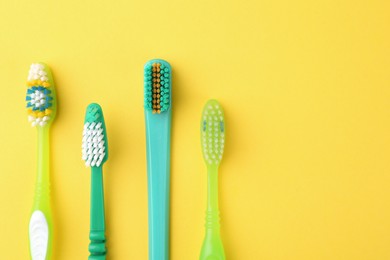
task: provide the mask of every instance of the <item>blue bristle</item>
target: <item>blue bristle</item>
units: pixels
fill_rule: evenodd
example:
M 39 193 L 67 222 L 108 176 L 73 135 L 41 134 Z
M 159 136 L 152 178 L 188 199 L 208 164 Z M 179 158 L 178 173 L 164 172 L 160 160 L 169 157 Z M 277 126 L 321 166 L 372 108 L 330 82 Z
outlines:
M 30 89 L 27 89 L 27 93 L 30 94 L 34 93 L 34 90 L 32 88 L 28 88 Z
M 45 93 L 46 95 L 51 93 L 52 92 L 48 89 L 44 89 L 43 93 L 44 91 L 44 95 Z
M 26 101 L 30 101 L 31 99 L 31 97 L 30 96 L 26 96 Z
M 42 91 L 42 90 L 46 89 L 42 86 L 38 86 L 38 90 Z
M 38 109 L 41 111 L 45 111 L 46 108 L 43 106 L 42 106 Z
M 33 106 L 32 110 L 34 111 L 38 110 L 38 108 L 34 106 Z

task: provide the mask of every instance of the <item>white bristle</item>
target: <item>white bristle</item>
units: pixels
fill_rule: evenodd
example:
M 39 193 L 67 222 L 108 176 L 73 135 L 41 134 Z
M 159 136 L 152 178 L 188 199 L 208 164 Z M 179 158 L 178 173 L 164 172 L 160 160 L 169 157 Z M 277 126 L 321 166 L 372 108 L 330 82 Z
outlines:
M 44 70 L 44 66 L 41 64 L 32 64 L 30 67 L 29 73 L 28 76 L 28 81 L 34 80 L 38 80 L 39 79 L 44 82 L 47 82 L 48 80 L 47 74 Z
M 105 154 L 104 136 L 103 132 L 102 123 L 97 123 L 93 122 L 91 123 L 85 123 L 83 130 L 82 145 L 82 159 L 86 162 L 86 166 L 96 167 L 100 166 L 104 158 Z

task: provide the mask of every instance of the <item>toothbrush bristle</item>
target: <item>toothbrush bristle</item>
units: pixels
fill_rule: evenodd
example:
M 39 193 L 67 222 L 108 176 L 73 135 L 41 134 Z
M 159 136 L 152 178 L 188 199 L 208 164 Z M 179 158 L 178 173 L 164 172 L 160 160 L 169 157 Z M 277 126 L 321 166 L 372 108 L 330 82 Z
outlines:
M 82 159 L 84 160 L 87 167 L 100 167 L 107 159 L 107 141 L 104 120 L 101 108 L 98 104 L 90 104 L 87 109 L 84 127 L 83 133 L 82 144 Z
M 33 63 L 30 68 L 28 77 L 27 82 L 26 105 L 28 113 L 28 119 L 32 126 L 38 126 L 43 127 L 54 118 L 53 110 L 55 109 L 54 105 L 55 99 L 55 95 L 53 83 L 51 79 L 50 71 L 48 67 L 40 63 Z
M 169 65 L 165 64 L 162 62 L 157 61 L 155 62 L 146 64 L 144 70 L 144 105 L 146 109 L 159 114 L 168 110 L 170 105 L 170 95 L 171 73 Z
M 205 106 L 203 111 L 201 123 L 201 135 L 202 151 L 206 164 L 213 165 L 211 164 L 218 165 L 222 159 L 224 149 L 225 137 L 225 133 L 224 116 L 222 108 L 219 103 L 215 100 L 209 100 Z

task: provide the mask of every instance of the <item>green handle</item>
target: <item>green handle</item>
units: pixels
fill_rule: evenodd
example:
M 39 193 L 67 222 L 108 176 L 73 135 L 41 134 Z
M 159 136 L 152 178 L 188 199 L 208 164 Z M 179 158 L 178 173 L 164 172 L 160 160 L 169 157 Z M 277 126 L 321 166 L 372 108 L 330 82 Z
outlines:
M 38 127 L 38 159 L 37 176 L 34 200 L 29 226 L 30 254 L 31 258 L 49 259 L 51 258 L 53 235 L 52 219 L 50 203 L 50 186 L 49 163 L 49 126 L 44 127 Z
M 223 246 L 222 241 L 220 235 L 219 210 L 218 205 L 218 165 L 208 165 L 208 198 L 207 203 L 206 222 L 205 227 L 206 231 L 200 256 L 200 260 L 225 260 L 225 255 Z
M 90 238 L 89 251 L 90 253 L 89 260 L 101 260 L 106 259 L 106 248 L 105 227 L 104 204 L 103 180 L 102 171 L 102 167 L 92 167 L 91 174 L 91 195 L 90 224 Z

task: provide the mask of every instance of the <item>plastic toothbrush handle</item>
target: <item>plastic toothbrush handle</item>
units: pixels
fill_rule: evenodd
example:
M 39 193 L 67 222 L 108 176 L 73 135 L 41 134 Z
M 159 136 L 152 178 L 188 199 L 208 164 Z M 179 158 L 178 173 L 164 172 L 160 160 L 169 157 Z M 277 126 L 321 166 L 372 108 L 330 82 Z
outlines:
M 170 182 L 170 111 L 159 114 L 153 114 L 146 111 L 146 128 L 147 150 L 148 187 L 149 235 L 149 260 L 169 260 L 169 204 Z
M 30 254 L 32 259 L 43 259 L 47 260 L 51 258 L 52 244 L 52 221 L 50 204 L 49 161 L 49 126 L 38 128 L 38 166 L 34 202 L 30 219 L 29 225 Z
M 102 260 L 106 259 L 106 249 L 105 226 L 104 203 L 103 180 L 102 171 L 102 167 L 92 167 L 91 174 L 91 198 L 90 221 L 90 240 L 89 249 L 90 255 L 88 259 L 91 260 Z
M 223 246 L 222 241 L 220 235 L 220 222 L 218 204 L 218 166 L 212 165 L 208 167 L 208 202 L 206 214 L 206 220 L 205 227 L 206 231 L 204 239 L 200 256 L 200 260 L 225 260 L 225 255 Z

